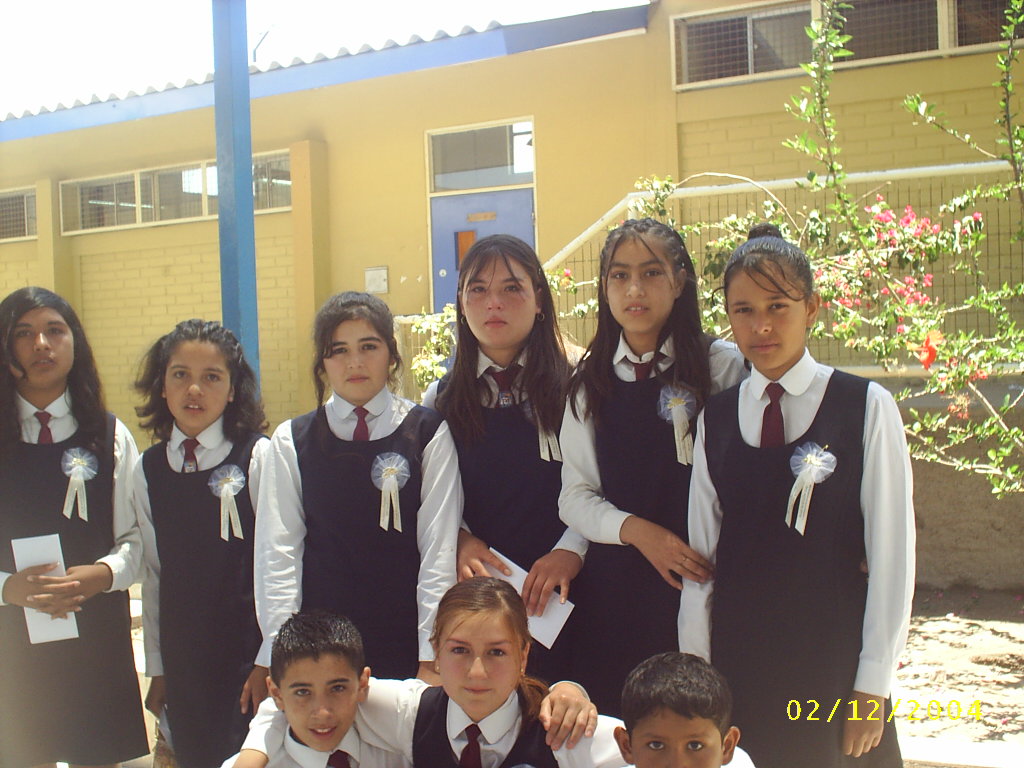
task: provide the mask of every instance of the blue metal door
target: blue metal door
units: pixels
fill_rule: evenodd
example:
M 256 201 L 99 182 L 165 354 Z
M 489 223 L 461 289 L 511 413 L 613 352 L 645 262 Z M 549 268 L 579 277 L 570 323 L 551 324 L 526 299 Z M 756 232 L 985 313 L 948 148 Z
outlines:
M 433 292 L 433 310 L 439 313 L 445 304 L 455 302 L 458 280 L 458 259 L 457 240 L 459 232 L 474 231 L 476 240 L 494 234 L 511 234 L 535 247 L 533 188 L 525 188 L 435 197 L 431 199 L 431 249 Z

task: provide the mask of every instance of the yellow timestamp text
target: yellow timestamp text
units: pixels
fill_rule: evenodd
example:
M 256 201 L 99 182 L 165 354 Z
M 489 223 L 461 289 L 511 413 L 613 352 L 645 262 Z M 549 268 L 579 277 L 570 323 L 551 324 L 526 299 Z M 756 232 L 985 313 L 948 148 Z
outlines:
M 866 708 L 857 699 L 847 700 L 839 698 L 834 701 L 820 702 L 816 700 L 788 700 L 787 709 L 788 720 L 799 720 L 832 722 L 836 717 L 853 721 L 891 721 L 898 716 L 911 721 L 972 718 L 982 721 L 982 704 L 981 700 L 965 701 L 954 699 L 943 701 L 935 699 L 925 701 L 895 699 L 887 717 L 878 701 L 872 701 Z

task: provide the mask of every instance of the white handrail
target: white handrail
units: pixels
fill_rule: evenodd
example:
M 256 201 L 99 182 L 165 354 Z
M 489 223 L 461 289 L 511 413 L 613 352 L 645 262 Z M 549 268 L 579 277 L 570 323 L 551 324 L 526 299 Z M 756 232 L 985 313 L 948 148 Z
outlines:
M 730 174 L 706 172 L 693 175 L 683 180 L 669 196 L 669 200 L 734 193 L 755 190 L 772 191 L 797 188 L 808 183 L 806 178 L 795 178 L 779 179 L 761 182 Z M 915 178 L 924 178 L 971 173 L 990 173 L 1010 171 L 1011 167 L 1008 162 L 1001 160 L 979 162 L 911 167 L 879 171 L 852 173 L 847 175 L 846 180 L 850 184 L 883 182 Z M 573 252 L 604 230 L 627 210 L 632 200 L 653 199 L 654 192 L 633 192 L 626 195 L 596 221 L 544 263 L 544 270 L 553 270 Z M 683 187 L 688 181 L 708 176 L 743 179 L 734 184 Z

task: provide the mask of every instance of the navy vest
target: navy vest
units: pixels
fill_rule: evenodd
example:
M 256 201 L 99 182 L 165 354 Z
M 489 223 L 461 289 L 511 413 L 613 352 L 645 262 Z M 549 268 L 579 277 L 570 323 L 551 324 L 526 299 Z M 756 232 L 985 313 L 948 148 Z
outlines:
M 561 486 L 561 461 L 544 461 L 540 456 L 538 429 L 528 412 L 528 402 L 505 408 L 483 408 L 484 433 L 481 439 L 472 441 L 455 437 L 465 498 L 463 517 L 474 534 L 528 571 L 536 559 L 550 552 L 566 529 L 558 515 L 558 498 Z M 450 376 L 445 376 L 438 385 L 438 396 L 448 386 Z
M 417 712 L 413 737 L 413 765 L 434 768 L 458 768 L 459 760 L 453 753 L 448 737 L 446 724 L 449 698 L 441 687 L 431 687 L 423 690 Z M 546 734 L 539 721 L 535 720 L 521 730 L 509 754 L 501 764 L 499 768 L 557 768 L 557 762 L 550 748 L 545 742 Z
M 666 584 L 639 550 L 631 546 L 591 543 L 583 569 L 574 586 L 577 605 L 574 615 L 576 630 L 573 678 L 583 684 L 602 713 L 619 716 L 622 685 L 627 675 L 639 662 L 657 653 L 677 650 L 679 591 Z M 691 467 L 677 462 L 673 426 L 657 413 L 663 381 L 653 377 L 640 382 L 625 382 L 615 378 L 612 395 L 596 419 L 595 444 L 604 497 L 620 509 L 663 526 L 686 540 L 688 535 L 686 514 Z M 610 643 L 614 643 L 614 653 L 609 653 Z
M 248 473 L 253 446 L 264 435 L 252 434 L 244 443 L 235 444 L 219 467 L 192 473 L 175 473 L 167 462 L 166 443 L 162 442 L 145 451 L 142 460 L 147 481 L 160 565 L 160 648 L 164 669 L 169 721 L 173 732 L 175 755 L 184 768 L 204 768 L 217 765 L 236 752 L 248 729 L 249 716 L 240 714 L 238 700 L 262 640 L 256 620 L 253 595 L 254 514 L 251 502 Z M 235 464 L 246 477 L 246 486 L 234 497 L 242 525 L 242 540 L 229 533 L 228 542 L 221 539 L 219 498 L 214 496 L 207 484 L 215 469 Z M 202 642 L 197 642 L 198 628 L 202 628 Z
M 0 677 L 0 765 L 32 765 L 59 761 L 93 765 L 121 762 L 148 752 L 130 635 L 130 617 L 127 591 L 95 594 L 75 615 L 79 633 L 78 639 L 30 645 L 22 607 L 12 605 L 0 606 L 0 653 L 3 659 L 3 673 Z M 80 434 L 58 443 L 43 445 L 18 442 L 0 464 L 0 570 L 16 573 L 10 539 L 58 533 L 66 567 L 91 563 L 108 554 L 113 546 L 113 457 L 115 418 L 108 413 L 103 444 L 92 450 L 98 461 L 98 475 L 85 483 L 88 502 L 88 522 L 79 519 L 77 506 L 68 520 L 62 513 L 68 481 L 61 468 L 61 457 L 68 448 L 84 446 Z
M 349 616 L 363 635 L 367 661 L 378 677 L 402 679 L 415 676 L 418 666 L 418 588 L 420 557 L 417 542 L 417 520 L 421 497 L 422 453 L 443 421 L 436 412 L 417 406 L 410 411 L 396 431 L 384 439 L 365 441 L 344 441 L 331 434 L 323 407 L 293 420 L 291 425 L 302 481 L 303 505 L 307 528 L 303 553 L 302 609 L 321 608 Z M 402 532 L 396 531 L 393 522 L 385 532 L 379 525 L 381 492 L 370 479 L 373 460 L 384 453 L 398 453 L 407 459 L 411 476 L 400 491 Z
M 735 703 L 732 721 L 743 731 L 744 746 L 758 766 L 769 768 L 800 765 L 843 766 L 850 760 L 841 754 L 842 717 L 827 723 L 827 710 L 818 722 L 789 720 L 786 710 L 789 700 L 845 701 L 851 695 L 859 657 L 868 578 L 859 569 L 865 555 L 863 517 L 860 505 L 863 459 L 863 429 L 868 381 L 835 370 L 830 379 L 817 414 L 805 434 L 783 447 L 753 448 L 743 441 L 738 420 L 738 385 L 710 399 L 705 410 L 706 450 L 709 472 L 722 507 L 722 527 L 718 544 L 712 614 L 711 662 L 728 678 Z M 795 479 L 788 462 L 796 449 L 812 440 L 837 457 L 835 473 L 815 486 L 804 536 L 785 524 L 788 497 Z M 902 766 L 893 726 L 889 723 L 881 745 L 855 765 Z

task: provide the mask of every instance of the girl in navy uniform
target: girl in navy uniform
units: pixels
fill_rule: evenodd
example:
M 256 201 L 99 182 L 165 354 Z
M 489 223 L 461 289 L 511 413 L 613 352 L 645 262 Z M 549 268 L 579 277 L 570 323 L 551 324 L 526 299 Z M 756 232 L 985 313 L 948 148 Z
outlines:
M 63 298 L 43 288 L 32 287 L 15 290 L 0 303 L 0 607 L 0 652 L 4 669 L 0 677 L 0 766 L 28 766 L 59 762 L 92 766 L 110 765 L 146 754 L 148 749 L 131 643 L 127 588 L 136 578 L 141 556 L 140 535 L 131 504 L 131 474 L 138 457 L 135 443 L 123 424 L 106 412 L 92 351 L 78 317 Z M 67 575 L 51 575 L 55 564 L 16 570 L 11 540 L 58 533 Z M 56 617 L 74 613 L 78 632 L 76 639 L 30 644 L 23 608 L 35 609 Z M 70 506 L 65 501 L 73 478 L 84 482 L 84 502 L 72 491 Z
M 899 411 L 891 395 L 881 386 L 816 363 L 805 348 L 806 330 L 814 324 L 820 306 L 806 254 L 782 239 L 776 227 L 760 224 L 730 258 L 723 278 L 727 309 L 737 343 L 755 368 L 750 379 L 710 400 L 699 422 L 690 505 L 690 543 L 715 563 L 715 580 L 683 590 L 680 608 L 680 648 L 706 657 L 726 675 L 735 697 L 734 720 L 754 761 L 761 767 L 862 765 L 896 767 L 903 765 L 887 701 L 898 656 L 906 640 L 914 579 L 914 531 L 911 469 Z M 816 721 L 807 718 L 815 700 L 820 704 Z M 793 719 L 792 699 L 800 703 L 803 714 Z
M 145 403 L 137 409 L 143 426 L 161 441 L 145 452 L 135 471 L 134 500 L 144 543 L 143 616 L 147 674 L 151 679 L 145 706 L 159 718 L 165 708 L 176 760 L 185 768 L 213 768 L 237 750 L 252 713 L 266 695 L 266 669 L 254 665 L 261 638 L 256 621 L 253 594 L 254 513 L 261 460 L 269 444 L 262 432 L 267 426 L 254 375 L 234 334 L 219 323 L 193 319 L 182 322 L 150 347 L 135 386 Z
M 711 576 L 710 563 L 687 545 L 686 508 L 692 456 L 691 424 L 708 396 L 735 383 L 747 373 L 735 345 L 708 337 L 702 330 L 697 299 L 696 273 L 681 237 L 673 229 L 652 219 L 626 221 L 610 233 L 601 254 L 597 331 L 572 380 L 561 435 L 564 463 L 559 507 L 562 520 L 591 542 L 585 566 L 577 579 L 573 678 L 585 686 L 602 713 L 619 714 L 621 689 L 628 672 L 646 657 L 677 649 L 676 620 L 683 578 L 701 581 Z M 613 637 L 616 653 L 606 652 Z
M 392 394 L 386 386 L 395 381 L 400 362 L 391 313 L 380 299 L 365 293 L 345 292 L 331 297 L 318 312 L 314 328 L 315 360 L 313 369 L 320 408 L 279 425 L 271 441 L 267 470 L 259 489 L 260 514 L 256 524 L 256 608 L 264 638 L 260 663 L 269 664 L 270 644 L 279 626 L 298 609 L 322 608 L 349 616 L 363 635 L 371 667 L 390 677 L 434 676 L 429 635 L 438 601 L 455 579 L 455 548 L 463 500 L 456 453 L 448 427 L 437 413 Z M 328 384 L 332 395 L 323 402 Z
M 370 680 L 368 694 L 357 710 L 355 726 L 363 743 L 401 755 L 410 765 L 443 768 L 473 766 L 557 768 L 621 768 L 624 764 L 613 736 L 618 721 L 597 716 L 593 706 L 574 683 L 560 682 L 549 692 L 546 686 L 526 674 L 528 654 L 532 652 L 525 604 L 509 583 L 491 577 L 474 577 L 454 585 L 441 599 L 432 636 L 441 687 L 431 687 L 420 680 Z M 235 768 L 264 768 L 268 744 L 279 743 L 287 724 L 283 715 L 265 702 L 253 724 Z
M 475 242 L 461 264 L 457 305 L 456 355 L 452 371 L 425 393 L 423 404 L 436 407 L 450 426 L 459 455 L 459 465 L 465 497 L 458 555 L 459 578 L 488 574 L 483 564 L 508 571 L 488 547 L 492 547 L 529 572 L 522 590 L 529 614 L 541 614 L 556 587 L 563 603 L 568 596 L 570 583 L 582 566 L 587 541 L 560 522 L 557 503 L 561 485 L 561 457 L 557 437 L 561 423 L 570 368 L 557 326 L 551 291 L 534 250 L 524 242 L 510 235 L 494 235 Z M 550 682 L 569 676 L 570 629 L 565 627 L 551 650 L 534 643 L 530 658 L 529 673 Z

